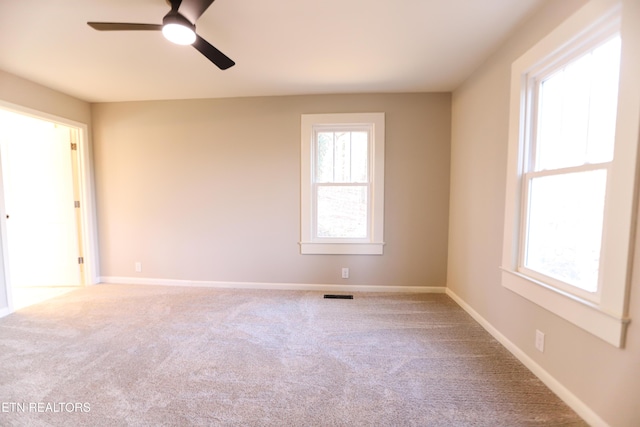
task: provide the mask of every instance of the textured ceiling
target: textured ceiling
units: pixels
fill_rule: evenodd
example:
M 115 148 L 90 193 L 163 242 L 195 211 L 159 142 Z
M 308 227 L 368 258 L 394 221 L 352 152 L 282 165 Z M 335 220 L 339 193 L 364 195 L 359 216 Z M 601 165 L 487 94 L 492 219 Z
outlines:
M 133 22 L 160 24 L 169 7 L 164 0 L 0 0 L 0 69 L 91 102 L 332 93 L 452 91 L 544 0 L 216 0 L 197 22 L 197 32 L 236 62 L 234 67 L 222 72 L 190 46 L 178 46 L 167 42 L 159 32 L 98 32 L 86 25 L 87 21 Z

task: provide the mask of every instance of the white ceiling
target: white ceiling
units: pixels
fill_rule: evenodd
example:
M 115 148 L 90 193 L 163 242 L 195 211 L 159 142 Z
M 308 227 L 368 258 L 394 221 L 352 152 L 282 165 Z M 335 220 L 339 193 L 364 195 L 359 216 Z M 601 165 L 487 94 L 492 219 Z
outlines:
M 0 0 L 0 69 L 91 102 L 331 93 L 452 91 L 544 0 L 216 0 L 197 22 L 197 32 L 236 62 L 234 67 L 222 72 L 191 47 L 172 45 L 158 32 L 98 32 L 87 26 L 86 21 L 132 22 L 160 24 L 169 7 L 164 0 Z

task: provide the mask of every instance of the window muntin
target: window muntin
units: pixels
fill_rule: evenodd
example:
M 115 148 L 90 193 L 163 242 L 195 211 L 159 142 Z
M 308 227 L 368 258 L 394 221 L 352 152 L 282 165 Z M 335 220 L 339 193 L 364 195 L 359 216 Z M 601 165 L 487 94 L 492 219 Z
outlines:
M 525 160 L 523 179 L 523 227 L 520 252 L 519 271 L 560 289 L 590 300 L 598 300 L 600 259 L 608 170 L 613 159 L 620 55 L 620 38 L 618 34 L 590 49 L 586 53 L 550 72 L 530 79 L 533 104 L 528 147 L 529 158 Z

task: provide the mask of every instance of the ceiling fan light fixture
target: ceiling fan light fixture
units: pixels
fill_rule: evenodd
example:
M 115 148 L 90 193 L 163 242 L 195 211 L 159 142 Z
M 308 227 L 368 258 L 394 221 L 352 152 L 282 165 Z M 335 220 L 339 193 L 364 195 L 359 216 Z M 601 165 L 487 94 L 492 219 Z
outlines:
M 196 33 L 196 21 L 215 0 L 166 0 L 171 9 L 164 17 L 161 25 L 156 24 L 105 22 L 86 22 L 89 26 L 98 31 L 162 31 L 163 35 L 171 42 L 182 45 L 190 45 L 221 70 L 225 70 L 235 65 L 235 62 Z M 184 11 L 184 15 L 179 11 Z
M 189 45 L 194 43 L 196 39 L 195 26 L 192 24 L 185 18 L 181 15 L 176 13 L 169 13 L 163 20 L 162 32 L 165 38 L 176 44 L 183 45 Z

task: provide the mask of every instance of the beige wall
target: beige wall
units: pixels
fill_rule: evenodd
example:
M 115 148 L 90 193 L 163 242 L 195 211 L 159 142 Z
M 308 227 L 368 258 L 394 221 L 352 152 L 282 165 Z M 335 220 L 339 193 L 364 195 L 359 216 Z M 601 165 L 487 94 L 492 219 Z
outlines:
M 91 119 L 90 104 L 86 102 L 6 72 L 0 69 L 0 100 L 6 102 L 63 118 L 90 125 Z
M 449 188 L 450 94 L 370 94 L 249 98 L 94 104 L 92 108 L 102 276 L 215 281 L 326 284 L 423 286 L 445 286 L 446 277 Z M 380 256 L 300 255 L 300 114 L 305 113 L 337 113 L 342 112 L 386 112 L 385 253 Z M 340 267 L 350 267 L 351 278 L 340 279 Z M 142 262 L 143 273 L 134 273 L 134 261 Z
M 626 349 L 618 349 L 574 326 L 502 287 L 498 268 L 501 258 L 503 226 L 509 108 L 510 67 L 512 62 L 585 2 L 580 0 L 551 1 L 460 87 L 453 93 L 452 116 L 451 188 L 448 287 L 504 335 L 594 411 L 604 422 L 616 427 L 640 425 L 640 328 L 637 323 L 640 319 L 640 277 L 637 258 L 631 293 L 630 315 L 633 320 L 628 332 Z M 534 350 L 535 328 L 546 332 L 545 353 Z M 630 0 L 625 7 L 625 25 L 640 22 L 636 7 L 634 18 L 630 16 Z

